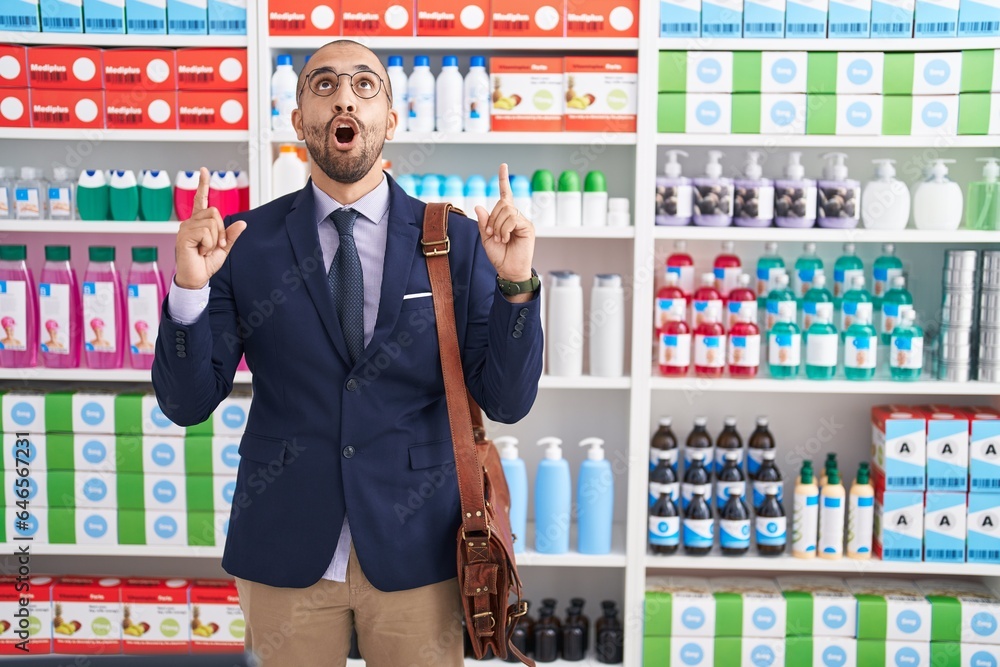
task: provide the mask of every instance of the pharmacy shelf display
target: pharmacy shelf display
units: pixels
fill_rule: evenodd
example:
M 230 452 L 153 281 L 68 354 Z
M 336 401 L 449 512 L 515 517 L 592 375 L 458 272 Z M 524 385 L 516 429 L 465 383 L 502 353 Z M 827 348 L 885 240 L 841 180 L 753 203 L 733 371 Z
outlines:
M 412 132 L 396 132 L 391 144 L 425 144 L 506 145 L 534 144 L 539 145 L 634 145 L 638 137 L 633 133 L 536 132 L 508 132 L 462 133 L 455 134 Z M 297 138 L 293 132 L 272 132 L 272 143 L 299 143 Z
M 786 51 L 863 52 L 948 52 L 979 49 L 996 49 L 997 37 L 963 37 L 961 38 L 857 39 L 709 39 L 683 38 L 658 38 L 656 44 L 658 50 L 739 51 Z
M 655 136 L 657 144 L 664 147 L 744 147 L 765 150 L 779 148 L 873 148 L 886 149 L 909 148 L 932 148 L 944 150 L 962 148 L 995 149 L 998 142 L 996 136 L 866 136 L 779 134 L 728 134 L 723 136 L 712 134 L 659 133 Z
M 855 560 L 844 558 L 839 560 L 801 559 L 790 556 L 772 557 L 750 556 L 732 557 L 724 556 L 719 552 L 702 557 L 679 554 L 674 556 L 646 556 L 646 567 L 651 570 L 703 571 L 718 574 L 725 571 L 744 573 L 798 573 L 825 574 L 834 576 L 865 575 L 912 575 L 924 577 L 960 575 L 972 577 L 1000 577 L 1000 564 L 962 563 L 958 573 L 956 563 L 904 562 L 873 560 Z

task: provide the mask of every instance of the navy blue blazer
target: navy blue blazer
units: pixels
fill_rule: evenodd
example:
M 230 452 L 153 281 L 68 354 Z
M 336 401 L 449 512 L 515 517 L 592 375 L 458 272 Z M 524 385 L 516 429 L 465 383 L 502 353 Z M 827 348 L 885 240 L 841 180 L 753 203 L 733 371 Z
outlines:
M 241 458 L 222 567 L 231 575 L 277 587 L 307 587 L 319 581 L 332 561 L 346 512 L 359 562 L 371 583 L 381 591 L 407 590 L 456 577 L 456 540 L 460 510 L 432 300 L 429 296 L 405 299 L 404 295 L 431 292 L 425 259 L 419 249 L 425 203 L 408 196 L 390 177 L 389 226 L 380 304 L 373 338 L 356 364 L 352 365 L 328 287 L 310 186 L 238 216 L 248 224 L 219 272 L 212 279 L 208 311 L 188 327 L 170 319 L 165 301 L 151 375 L 162 412 L 180 426 L 201 423 L 229 393 L 242 354 L 253 373 L 253 400 L 240 449 Z M 483 249 L 476 223 L 455 213 L 449 218 L 450 256 L 459 343 L 467 386 L 491 420 L 512 424 L 526 415 L 533 404 L 541 371 L 543 343 L 539 299 L 512 305 L 496 289 L 496 274 Z

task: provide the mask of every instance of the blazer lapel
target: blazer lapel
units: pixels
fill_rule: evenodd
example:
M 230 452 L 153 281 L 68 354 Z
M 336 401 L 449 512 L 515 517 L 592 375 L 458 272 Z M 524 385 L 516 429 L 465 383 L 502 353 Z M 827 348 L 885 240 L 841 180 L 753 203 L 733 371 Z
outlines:
M 328 334 L 336 349 L 349 368 L 350 357 L 339 321 L 336 314 L 330 290 L 318 235 L 313 194 L 311 181 L 299 193 L 285 219 L 285 225 L 297 263 L 298 271 L 317 310 Z

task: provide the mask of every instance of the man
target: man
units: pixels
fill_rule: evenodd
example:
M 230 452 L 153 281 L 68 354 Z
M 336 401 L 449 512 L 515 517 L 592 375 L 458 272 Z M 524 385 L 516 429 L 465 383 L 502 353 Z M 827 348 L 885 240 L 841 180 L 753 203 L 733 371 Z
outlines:
M 326 667 L 345 664 L 352 627 L 357 629 L 360 650 L 369 667 L 443 666 L 462 665 L 461 605 L 455 575 L 459 502 L 429 279 L 420 243 L 424 204 L 407 196 L 379 167 L 383 142 L 392 138 L 397 120 L 384 67 L 369 49 L 345 39 L 325 46 L 312 55 L 302 76 L 293 125 L 312 156 L 311 182 L 303 189 L 225 222 L 207 203 L 208 173 L 203 169 L 194 215 L 181 224 L 176 243 L 177 270 L 163 313 L 152 374 L 159 405 L 171 420 L 185 426 L 203 421 L 230 392 L 237 364 L 244 353 L 254 378 L 254 399 L 240 448 L 241 460 L 222 567 L 235 576 L 246 621 L 246 644 L 270 667 Z M 527 414 L 536 396 L 542 352 L 537 279 L 532 269 L 534 227 L 514 208 L 505 165 L 500 167 L 502 198 L 491 213 L 477 206 L 478 225 L 456 214 L 449 219 L 450 255 L 458 335 L 465 378 L 470 391 L 491 419 L 512 424 Z

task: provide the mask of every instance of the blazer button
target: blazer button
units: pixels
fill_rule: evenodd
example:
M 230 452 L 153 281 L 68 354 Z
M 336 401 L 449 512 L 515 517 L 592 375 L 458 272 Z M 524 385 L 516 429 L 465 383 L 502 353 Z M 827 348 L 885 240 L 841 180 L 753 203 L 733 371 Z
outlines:
M 517 318 L 516 322 L 523 325 L 526 321 L 525 317 L 522 316 Z
M 356 452 L 355 448 L 352 446 L 348 446 L 344 448 L 343 453 L 344 457 L 348 459 L 352 458 Z
M 524 327 L 524 323 L 519 322 L 514 326 L 515 332 L 519 332 L 523 331 Z
M 359 385 L 358 381 L 354 378 L 350 378 L 346 384 L 346 389 L 351 392 L 356 391 Z
M 527 308 L 522 308 L 519 313 L 521 317 L 526 317 L 529 313 L 529 309 Z
M 177 356 L 180 358 L 186 358 L 186 352 L 182 351 L 178 351 L 180 352 L 177 352 Z
M 522 332 L 517 330 L 515 330 L 512 334 L 512 338 L 518 339 L 522 336 Z

